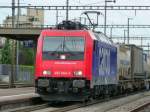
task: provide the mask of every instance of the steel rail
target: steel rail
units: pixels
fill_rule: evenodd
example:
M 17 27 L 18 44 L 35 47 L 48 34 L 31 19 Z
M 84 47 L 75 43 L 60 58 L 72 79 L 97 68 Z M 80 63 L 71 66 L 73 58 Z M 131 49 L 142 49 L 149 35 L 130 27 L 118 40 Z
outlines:
M 37 105 L 24 107 L 12 110 L 8 111 L 11 112 L 28 112 L 37 110 L 47 108 L 49 106 L 48 103 L 44 103 L 46 104 Z
M 146 103 L 145 103 L 139 106 L 134 109 L 133 109 L 128 112 L 138 112 L 149 106 L 150 106 L 150 102 Z
M 6 98 L 6 100 L 2 101 L 1 99 L 0 106 L 0 111 L 10 111 L 14 110 L 14 109 L 19 107 L 20 108 L 26 105 L 27 106 L 28 105 L 32 105 L 30 104 L 34 105 L 38 105 L 40 103 L 38 102 L 43 103 L 44 103 L 39 96 L 33 96 L 29 97 L 31 96 L 23 97 L 21 99 L 21 95 L 19 98 L 11 99 L 12 98 L 8 99 L 10 98 Z

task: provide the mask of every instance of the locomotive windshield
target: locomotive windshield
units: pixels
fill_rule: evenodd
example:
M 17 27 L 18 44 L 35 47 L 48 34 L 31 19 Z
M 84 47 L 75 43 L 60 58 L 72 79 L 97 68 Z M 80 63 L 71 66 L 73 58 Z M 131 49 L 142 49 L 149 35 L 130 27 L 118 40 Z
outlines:
M 85 44 L 84 38 L 80 37 L 46 37 L 44 38 L 43 47 L 43 59 L 46 60 L 83 60 L 84 58 L 84 42 Z

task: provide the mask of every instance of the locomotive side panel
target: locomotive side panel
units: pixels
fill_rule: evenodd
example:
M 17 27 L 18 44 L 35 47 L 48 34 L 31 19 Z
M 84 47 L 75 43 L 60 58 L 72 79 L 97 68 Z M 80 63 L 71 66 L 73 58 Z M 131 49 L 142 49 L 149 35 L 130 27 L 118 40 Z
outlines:
M 98 85 L 109 85 L 116 84 L 118 83 L 117 78 L 117 51 L 116 47 L 114 47 L 105 43 L 98 41 L 96 41 L 95 44 L 95 49 L 93 55 L 93 71 L 92 84 L 93 86 Z

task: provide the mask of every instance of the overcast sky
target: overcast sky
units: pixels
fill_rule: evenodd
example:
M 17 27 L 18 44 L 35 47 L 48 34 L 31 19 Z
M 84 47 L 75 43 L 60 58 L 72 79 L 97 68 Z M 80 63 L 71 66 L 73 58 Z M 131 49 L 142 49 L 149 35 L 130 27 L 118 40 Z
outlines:
M 149 17 L 150 19 L 150 10 L 148 11 L 137 11 L 135 16 L 135 11 L 107 11 L 107 24 L 127 24 L 127 18 L 129 17 L 134 19 L 130 21 L 130 24 L 150 24 Z M 65 5 L 66 1 L 67 0 L 20 0 L 22 6 L 23 5 L 29 5 L 27 4 L 36 5 L 51 5 L 49 6 L 56 5 Z M 146 6 L 150 6 L 150 0 L 116 0 L 116 3 L 108 3 L 108 5 L 131 5 L 135 6 L 141 5 Z M 104 0 L 74 0 L 70 0 L 70 5 L 104 5 Z M 45 11 L 45 24 L 55 24 L 56 22 L 56 15 L 55 17 L 56 11 Z M 130 36 L 150 36 L 150 29 L 130 29 Z M 0 9 L 0 22 L 1 24 L 7 15 L 11 15 L 11 11 L 9 8 L 8 10 L 4 9 Z M 69 11 L 69 18 L 72 19 L 77 18 L 81 16 L 82 11 Z M 124 29 L 113 29 L 113 35 L 116 36 L 122 36 L 123 38 L 124 30 Z M 0 6 L 7 5 L 11 6 L 11 1 L 13 0 L 1 0 L 0 2 Z M 65 20 L 65 11 L 59 11 L 59 21 L 62 21 L 64 18 Z M 104 16 L 100 16 L 99 21 L 100 25 L 104 23 Z M 133 43 L 137 42 L 139 44 L 142 42 L 138 41 L 132 41 Z M 108 28 L 107 33 L 109 35 L 110 35 L 110 31 Z M 143 43 L 148 43 L 148 41 L 143 41 Z M 104 13 L 102 10 L 101 12 L 104 14 Z M 100 30 L 103 32 L 103 29 Z M 88 3 L 86 2 L 88 1 Z

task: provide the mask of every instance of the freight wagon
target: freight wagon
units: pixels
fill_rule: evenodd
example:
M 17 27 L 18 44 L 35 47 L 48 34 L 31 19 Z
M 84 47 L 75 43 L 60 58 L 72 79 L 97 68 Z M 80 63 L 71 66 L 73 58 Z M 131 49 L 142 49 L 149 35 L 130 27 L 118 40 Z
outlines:
M 131 91 L 135 89 L 139 89 L 144 87 L 145 74 L 144 70 L 143 53 L 143 49 L 140 48 L 134 45 L 128 45 L 122 44 L 118 44 L 117 47 L 118 54 L 117 55 L 118 63 L 117 61 L 118 67 L 118 78 L 119 84 L 122 88 L 122 90 L 129 91 Z
M 144 78 L 150 79 L 150 56 L 148 54 L 144 53 L 143 56 L 144 70 L 144 71 L 146 75 L 146 77 Z

